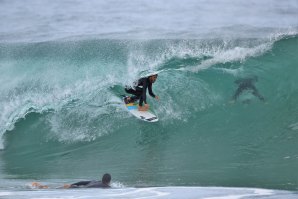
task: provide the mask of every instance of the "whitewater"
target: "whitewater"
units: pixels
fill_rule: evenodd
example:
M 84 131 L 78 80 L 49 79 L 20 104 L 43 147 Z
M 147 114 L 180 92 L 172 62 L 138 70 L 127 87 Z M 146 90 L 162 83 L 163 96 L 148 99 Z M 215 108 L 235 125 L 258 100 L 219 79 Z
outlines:
M 298 55 L 298 2 L 294 0 L 281 2 L 276 0 L 254 1 L 197 1 L 191 0 L 183 1 L 124 1 L 36 0 L 16 1 L 0 0 L 0 198 L 178 198 L 297 198 L 298 180 L 297 170 L 298 162 Z M 148 102 L 160 121 L 153 124 L 140 121 L 129 114 L 122 103 L 121 95 L 125 94 L 124 87 L 131 84 L 140 77 L 152 73 L 160 74 L 152 89 L 161 99 L 156 101 L 148 95 Z M 95 189 L 65 190 L 55 189 L 62 184 L 77 182 L 81 180 L 98 179 L 106 172 L 112 174 L 112 189 L 99 190 Z M 253 92 L 246 90 L 233 100 L 238 85 L 234 82 L 255 77 L 257 81 L 253 84 L 265 101 L 260 100 Z M 50 189 L 40 190 L 30 186 L 33 181 L 49 185 Z

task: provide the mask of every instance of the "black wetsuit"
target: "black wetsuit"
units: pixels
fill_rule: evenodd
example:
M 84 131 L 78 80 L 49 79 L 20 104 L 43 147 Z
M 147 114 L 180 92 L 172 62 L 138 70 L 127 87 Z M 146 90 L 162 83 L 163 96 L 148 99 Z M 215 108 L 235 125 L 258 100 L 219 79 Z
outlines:
M 150 95 L 150 96 L 155 97 L 155 95 L 152 90 L 152 84 L 149 79 L 149 77 L 145 77 L 140 79 L 135 83 L 135 88 L 130 88 L 132 87 L 126 88 L 125 87 L 125 91 L 130 94 L 131 94 L 135 95 L 130 98 L 134 101 L 137 100 L 139 100 L 139 106 L 142 106 L 143 102 L 147 105 L 146 96 L 147 87 Z
M 257 97 L 262 101 L 265 101 L 264 97 L 259 93 L 257 89 L 254 85 L 254 82 L 258 81 L 257 80 L 256 76 L 255 78 L 251 78 L 241 79 L 236 80 L 235 83 L 238 84 L 238 88 L 233 96 L 233 100 L 236 100 L 243 91 L 247 90 L 251 90 L 253 95 Z
M 110 188 L 110 186 L 106 184 L 102 183 L 102 181 L 98 181 L 92 180 L 94 181 L 82 181 L 75 183 L 71 184 L 70 188 Z

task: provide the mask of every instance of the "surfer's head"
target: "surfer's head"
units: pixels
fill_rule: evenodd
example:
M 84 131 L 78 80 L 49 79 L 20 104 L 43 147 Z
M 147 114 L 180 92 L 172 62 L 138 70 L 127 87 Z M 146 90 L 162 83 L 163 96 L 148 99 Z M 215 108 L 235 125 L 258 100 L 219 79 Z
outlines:
M 155 82 L 158 76 L 158 74 L 155 74 L 151 75 L 148 77 L 150 82 L 153 83 Z
M 102 179 L 102 183 L 105 184 L 109 185 L 111 180 L 111 175 L 107 173 L 103 175 Z

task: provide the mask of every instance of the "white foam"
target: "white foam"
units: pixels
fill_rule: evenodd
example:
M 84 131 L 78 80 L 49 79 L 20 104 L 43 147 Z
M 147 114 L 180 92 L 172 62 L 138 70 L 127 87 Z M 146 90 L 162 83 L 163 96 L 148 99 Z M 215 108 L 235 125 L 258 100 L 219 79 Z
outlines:
M 241 68 L 234 69 L 220 68 L 215 68 L 215 70 L 219 70 L 224 72 L 225 73 L 230 74 L 234 76 L 236 76 L 240 74 L 242 71 L 243 73 L 243 67 L 239 67 Z
M 51 199 L 63 198 L 68 199 L 76 199 L 87 198 L 85 199 L 93 198 L 99 196 L 104 199 L 109 198 L 119 198 L 124 199 L 137 198 L 141 199 L 150 198 L 165 198 L 178 199 L 182 198 L 193 199 L 235 199 L 252 198 L 265 197 L 269 199 L 272 198 L 276 198 L 280 196 L 284 198 L 292 197 L 296 194 L 294 192 L 286 191 L 276 191 L 264 189 L 254 188 L 236 188 L 214 187 L 174 187 L 158 187 L 136 188 L 91 189 L 58 189 L 36 190 L 30 190 L 32 191 L 24 190 L 22 191 L 18 190 L 11 192 L 0 192 L 0 196 L 5 196 L 10 199 L 11 198 L 31 198 L 38 199 L 36 198 Z
M 13 193 L 11 192 L 0 192 L 0 196 L 6 196 L 13 195 Z
M 94 95 L 102 91 L 99 89 L 104 89 L 102 92 L 107 92 L 103 91 L 109 88 L 108 85 L 115 81 L 115 77 L 107 74 L 104 82 L 96 77 L 79 80 L 73 82 L 68 85 L 60 85 L 55 83 L 55 81 L 51 82 L 47 82 L 42 80 L 32 80 L 28 79 L 26 80 L 20 79 L 11 87 L 14 89 L 6 89 L 6 95 L 10 94 L 9 98 L 2 100 L 2 104 L 0 107 L 0 149 L 4 149 L 3 140 L 3 134 L 7 131 L 13 130 L 17 121 L 24 118 L 29 114 L 33 112 L 38 113 L 42 113 L 51 110 L 56 112 L 50 122 L 57 135 L 61 135 L 60 140 L 64 141 L 69 139 L 69 136 L 73 135 L 70 140 L 72 139 L 81 140 L 94 140 L 96 136 L 85 133 L 84 135 L 84 129 L 69 129 L 69 131 L 74 130 L 68 137 L 62 137 L 67 134 L 62 135 L 59 126 L 63 125 L 57 121 L 62 114 L 60 113 L 63 108 L 67 108 L 66 105 L 73 101 L 79 99 L 86 102 L 89 98 L 92 99 Z M 104 101 L 107 94 L 103 97 L 99 98 Z M 9 91 L 15 89 L 16 94 Z M 77 113 L 84 114 L 84 110 Z M 22 89 L 28 89 L 28 92 L 24 91 Z M 27 87 L 22 84 L 28 84 Z M 76 108 L 74 111 L 78 111 Z
M 235 190 L 234 192 L 238 191 L 238 193 L 228 194 L 223 196 L 209 197 L 203 198 L 206 199 L 240 199 L 245 197 L 260 196 L 266 196 L 273 195 L 273 191 L 269 190 L 261 189 L 256 189 L 246 188 L 248 189 L 240 188 L 222 188 L 225 189 L 230 190 L 234 189 Z M 243 194 L 242 192 L 248 192 L 252 191 L 252 193 L 247 193 Z
M 254 190 L 255 194 L 265 196 L 266 195 L 270 195 L 274 194 L 273 190 L 260 189 L 256 189 Z
M 296 123 L 292 123 L 294 124 L 289 125 L 289 129 L 290 128 L 293 130 L 298 130 L 298 122 Z
M 268 42 L 251 48 L 247 47 L 235 47 L 231 49 L 226 50 L 222 49 L 219 50 L 213 54 L 213 58 L 208 59 L 203 61 L 199 65 L 192 67 L 185 68 L 184 70 L 195 72 L 197 72 L 201 70 L 204 70 L 216 64 L 224 64 L 230 62 L 234 62 L 238 61 L 241 62 L 245 61 L 248 57 L 253 57 L 258 56 L 266 52 L 272 48 L 272 43 Z

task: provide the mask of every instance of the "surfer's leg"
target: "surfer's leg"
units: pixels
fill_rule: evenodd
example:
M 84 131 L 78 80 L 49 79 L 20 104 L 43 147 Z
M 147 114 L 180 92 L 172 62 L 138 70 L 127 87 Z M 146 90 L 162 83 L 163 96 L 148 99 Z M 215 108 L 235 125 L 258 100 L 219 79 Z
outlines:
M 253 90 L 252 94 L 257 97 L 262 101 L 265 101 L 264 97 L 259 93 L 255 86 L 252 86 L 251 89 Z
M 131 89 L 125 89 L 126 92 L 133 95 L 134 96 L 132 96 L 127 99 L 128 103 L 135 102 L 133 101 L 139 100 L 142 94 L 142 90 L 137 88 L 136 89 L 136 90 L 129 88 Z
M 244 90 L 246 89 L 241 86 L 239 86 L 232 98 L 232 100 L 236 101 L 236 100 L 243 91 Z
M 125 91 L 130 94 L 133 94 L 134 96 L 135 90 L 131 88 L 129 89 L 125 88 Z
M 142 90 L 137 88 L 136 89 L 134 94 L 131 98 L 133 102 L 137 100 L 141 100 L 140 99 L 142 95 Z
M 134 102 L 136 97 L 135 95 L 137 94 L 137 91 L 133 89 L 129 88 L 131 89 L 126 89 L 125 87 L 125 91 L 128 93 L 134 95 L 130 97 L 131 96 L 128 96 L 124 99 L 126 104 Z
M 139 106 L 141 107 L 143 104 L 143 98 L 144 97 L 140 96 L 139 101 Z

